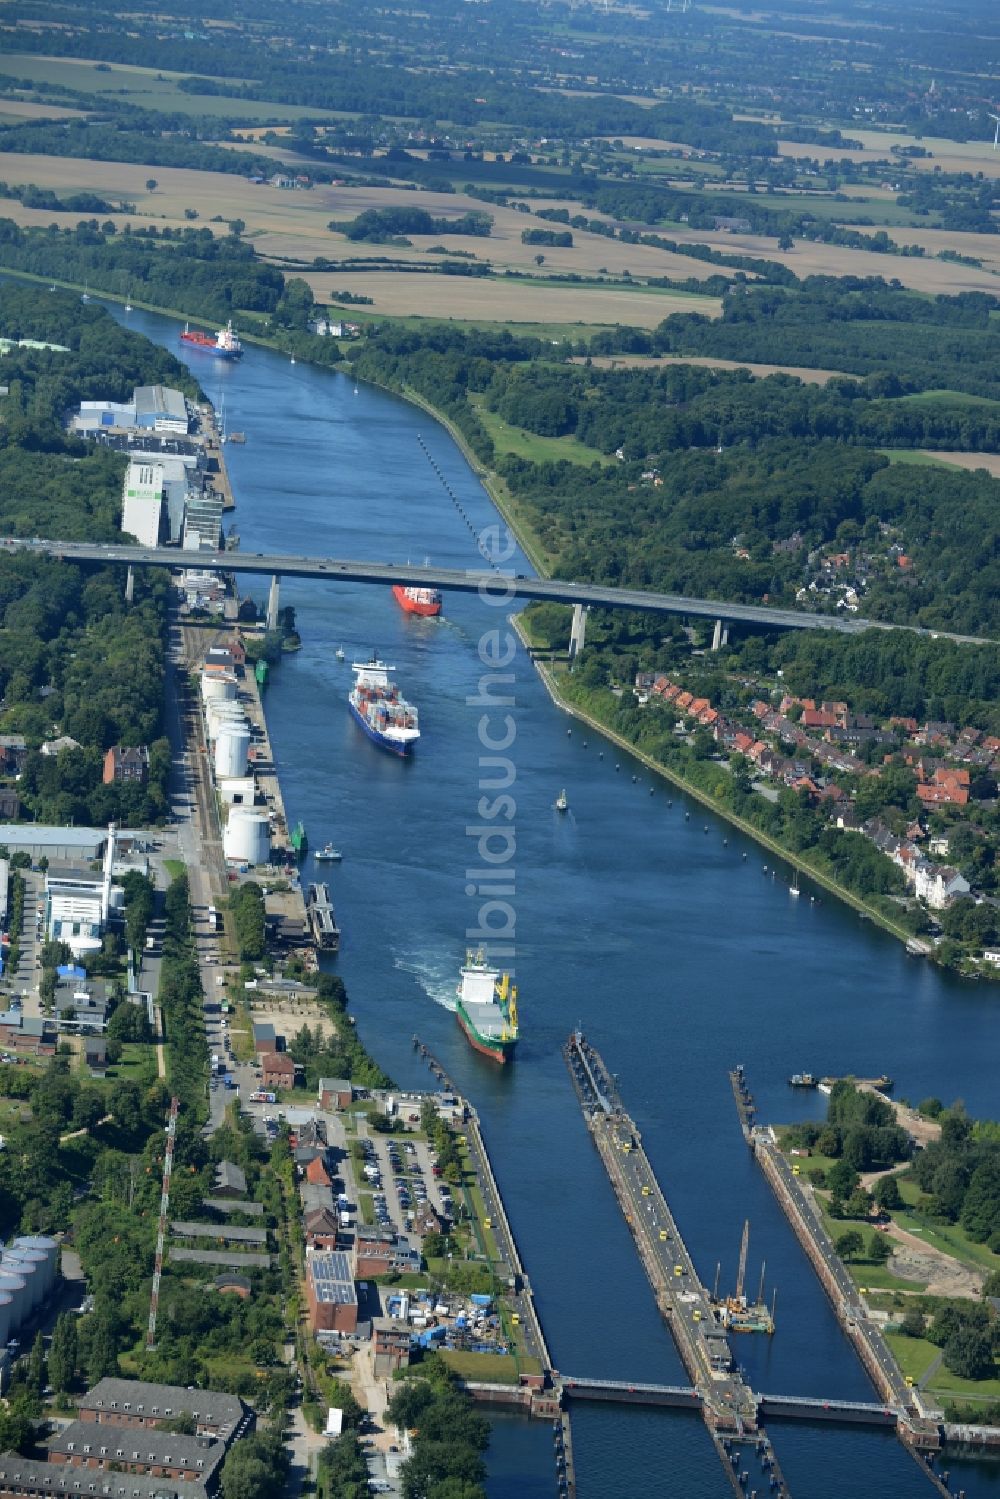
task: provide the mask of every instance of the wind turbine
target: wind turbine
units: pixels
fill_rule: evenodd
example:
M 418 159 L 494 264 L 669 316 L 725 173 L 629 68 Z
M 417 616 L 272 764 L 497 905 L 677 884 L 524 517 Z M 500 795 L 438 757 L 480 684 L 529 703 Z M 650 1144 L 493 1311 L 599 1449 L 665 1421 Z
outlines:
M 996 123 L 996 127 L 993 148 L 995 151 L 1000 149 L 1000 116 L 989 112 L 989 118 L 993 119 Z

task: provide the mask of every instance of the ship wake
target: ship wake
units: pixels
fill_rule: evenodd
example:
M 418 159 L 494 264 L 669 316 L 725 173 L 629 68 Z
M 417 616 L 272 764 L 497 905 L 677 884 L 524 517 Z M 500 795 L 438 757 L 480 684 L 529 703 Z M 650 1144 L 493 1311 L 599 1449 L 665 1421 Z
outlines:
M 429 955 L 418 955 L 413 957 L 397 956 L 394 960 L 394 967 L 399 971 L 411 975 L 429 999 L 441 1007 L 453 1013 L 456 1009 L 456 982 L 454 969 L 443 961 L 435 959 Z

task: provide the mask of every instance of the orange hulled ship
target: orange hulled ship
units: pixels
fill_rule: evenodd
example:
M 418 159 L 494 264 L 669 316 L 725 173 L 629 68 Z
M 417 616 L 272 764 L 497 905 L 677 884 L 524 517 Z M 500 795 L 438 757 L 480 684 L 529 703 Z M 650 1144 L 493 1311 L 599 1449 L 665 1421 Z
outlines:
M 440 592 L 433 588 L 393 585 L 392 592 L 400 606 L 407 612 L 426 617 L 436 616 L 441 613 L 442 599 Z

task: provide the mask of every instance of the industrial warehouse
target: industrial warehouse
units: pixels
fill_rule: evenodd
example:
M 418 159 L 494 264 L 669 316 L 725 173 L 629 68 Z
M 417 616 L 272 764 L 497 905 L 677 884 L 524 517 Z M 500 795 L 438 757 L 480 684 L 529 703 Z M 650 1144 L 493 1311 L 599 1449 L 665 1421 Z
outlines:
M 83 401 L 69 421 L 70 430 L 80 437 L 125 453 L 130 461 L 122 486 L 122 530 L 144 546 L 175 545 L 188 552 L 215 551 L 221 546 L 223 514 L 231 497 L 216 445 L 219 437 L 206 409 L 189 405 L 181 391 L 160 385 L 135 387 L 131 402 Z

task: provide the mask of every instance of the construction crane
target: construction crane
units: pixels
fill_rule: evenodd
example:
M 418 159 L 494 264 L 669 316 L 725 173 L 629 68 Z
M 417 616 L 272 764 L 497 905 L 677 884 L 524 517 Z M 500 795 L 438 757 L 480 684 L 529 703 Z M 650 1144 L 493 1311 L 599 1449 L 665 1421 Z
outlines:
M 738 1270 L 734 1295 L 719 1299 L 718 1288 L 720 1265 L 716 1270 L 715 1287 L 712 1300 L 716 1315 L 723 1326 L 733 1332 L 757 1332 L 774 1333 L 774 1310 L 768 1308 L 764 1302 L 764 1267 L 762 1263 L 760 1285 L 756 1302 L 750 1303 L 746 1293 L 746 1277 L 750 1223 L 748 1218 L 744 1224 L 741 1241 Z
M 745 1306 L 744 1289 L 748 1251 L 750 1223 L 748 1218 L 744 1224 L 741 1243 L 739 1262 L 734 1301 L 740 1306 Z
M 150 1309 L 146 1341 L 147 1350 L 154 1349 L 159 1296 L 169 1201 L 169 1197 L 179 1105 L 179 1099 L 175 1096 L 171 1101 L 166 1131 L 167 1139 L 162 1182 L 161 1199 Z

